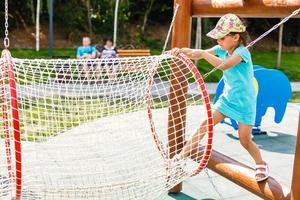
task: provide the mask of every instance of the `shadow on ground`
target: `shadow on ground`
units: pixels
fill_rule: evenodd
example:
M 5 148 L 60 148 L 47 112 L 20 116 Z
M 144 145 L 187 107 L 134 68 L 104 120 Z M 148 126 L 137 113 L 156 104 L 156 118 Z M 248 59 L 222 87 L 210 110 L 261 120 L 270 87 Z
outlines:
M 169 193 L 168 196 L 169 196 L 176 200 L 216 200 L 211 198 L 196 199 L 184 193 L 180 192 L 181 193 Z
M 272 152 L 274 152 L 286 154 L 294 154 L 295 152 L 296 136 L 289 134 L 278 132 L 268 132 L 267 134 L 257 135 L 253 136 L 253 141 L 258 145 L 260 149 Z M 232 139 L 237 140 L 239 140 L 238 136 L 231 133 L 227 133 L 226 135 Z

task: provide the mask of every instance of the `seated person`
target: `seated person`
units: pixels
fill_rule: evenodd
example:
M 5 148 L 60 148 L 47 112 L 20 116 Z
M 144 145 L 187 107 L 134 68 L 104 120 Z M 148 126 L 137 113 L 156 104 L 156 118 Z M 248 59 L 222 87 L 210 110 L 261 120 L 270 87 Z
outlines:
M 99 71 L 102 71 L 104 70 L 107 73 L 110 80 L 116 80 L 117 78 L 117 61 L 112 58 L 114 58 L 118 57 L 118 53 L 117 48 L 113 46 L 113 42 L 112 38 L 108 38 L 104 40 L 105 44 L 98 49 L 99 57 L 99 58 L 104 59 L 101 63 L 101 66 L 102 70 L 100 68 Z
M 95 47 L 93 46 L 91 46 L 91 39 L 88 37 L 83 37 L 82 42 L 82 46 L 78 47 L 77 52 L 77 58 L 80 59 L 92 59 L 96 58 L 96 54 L 97 52 Z M 86 63 L 84 64 L 80 64 L 79 67 L 79 71 L 84 74 L 84 78 L 86 79 L 89 78 L 89 74 L 91 69 L 92 69 L 92 64 L 90 63 Z
M 83 37 L 82 42 L 82 46 L 78 47 L 77 52 L 77 58 L 80 59 L 92 59 L 96 58 L 96 48 L 93 46 L 91 46 L 91 39 L 88 37 Z
M 113 42 L 112 38 L 108 38 L 104 40 L 105 42 L 105 44 L 98 49 L 100 59 L 101 58 L 114 58 L 118 57 L 118 53 L 116 47 L 113 46 Z

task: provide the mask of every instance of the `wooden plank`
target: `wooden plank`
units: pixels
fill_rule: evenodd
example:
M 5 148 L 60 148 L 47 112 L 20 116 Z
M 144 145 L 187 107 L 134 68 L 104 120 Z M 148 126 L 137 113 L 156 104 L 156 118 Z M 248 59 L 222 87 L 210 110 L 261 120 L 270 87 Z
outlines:
M 125 54 L 123 55 L 127 54 L 131 55 L 132 54 L 150 54 L 150 52 L 117 52 L 120 54 Z
M 217 8 L 227 8 L 242 7 L 244 2 L 243 0 L 211 0 L 212 7 Z
M 263 0 L 264 5 L 269 6 L 275 7 L 286 6 L 300 6 L 300 0 Z
M 285 17 L 289 15 L 294 11 L 300 7 L 298 6 L 288 6 L 272 7 L 264 5 L 263 0 L 246 0 L 243 7 L 233 8 L 213 8 L 211 2 L 211 0 L 192 0 L 192 16 L 211 17 L 219 17 L 225 14 L 230 13 L 236 14 L 242 17 L 255 18 L 261 17 L 264 18 L 264 17 L 271 18 L 276 18 Z M 300 14 L 299 14 L 295 17 L 299 18 Z
M 124 53 L 150 53 L 150 50 L 118 50 L 119 52 Z
M 117 51 L 119 52 L 118 53 L 120 57 L 130 57 L 145 56 L 150 56 L 151 54 L 149 49 L 121 49 Z
M 144 56 L 150 56 L 150 54 L 140 53 L 134 53 L 130 54 L 126 53 L 128 54 L 119 54 L 120 57 L 128 57 L 133 56 L 131 57 Z

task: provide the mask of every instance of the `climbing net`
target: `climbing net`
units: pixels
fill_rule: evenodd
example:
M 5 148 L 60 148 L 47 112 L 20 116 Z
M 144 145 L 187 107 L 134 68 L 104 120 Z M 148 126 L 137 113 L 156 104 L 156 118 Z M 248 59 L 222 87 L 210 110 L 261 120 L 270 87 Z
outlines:
M 0 196 L 4 198 L 20 197 L 24 199 L 80 199 L 84 198 L 109 199 L 157 199 L 185 178 L 199 173 L 205 166 L 209 158 L 212 139 L 212 125 L 209 98 L 202 78 L 194 65 L 182 54 L 176 57 L 168 54 L 147 57 L 86 60 L 41 60 L 11 59 L 9 52 L 4 49 L 1 61 L 1 103 L 2 111 L 0 149 Z M 175 155 L 179 154 L 187 139 L 197 132 L 200 123 L 207 119 L 205 137 L 198 145 L 190 150 L 190 154 L 183 160 L 170 159 Z

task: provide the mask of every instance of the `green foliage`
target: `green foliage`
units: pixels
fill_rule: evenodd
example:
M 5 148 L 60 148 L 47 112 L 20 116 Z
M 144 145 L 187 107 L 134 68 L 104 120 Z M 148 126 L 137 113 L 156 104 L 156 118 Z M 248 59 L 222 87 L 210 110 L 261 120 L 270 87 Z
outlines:
M 54 0 L 54 30 L 64 34 L 66 39 L 70 39 L 72 41 L 78 41 L 81 36 L 86 35 L 89 33 L 88 20 L 87 0 Z M 133 0 L 120 0 L 118 16 L 118 32 L 119 38 L 126 42 L 126 41 L 135 40 L 135 35 L 131 36 L 130 27 L 135 24 L 137 25 L 141 25 L 146 11 L 149 5 L 149 0 L 141 0 L 137 1 Z M 112 36 L 113 32 L 113 27 L 115 4 L 116 0 L 90 0 L 90 15 L 92 23 L 92 29 L 94 34 L 98 37 L 102 38 L 108 36 Z M 28 0 L 26 1 L 9 1 L 10 26 L 10 30 L 20 27 L 24 28 L 35 24 L 36 6 L 36 0 Z M 149 16 L 148 23 L 169 23 L 172 15 L 172 1 L 166 1 L 164 2 L 155 0 Z M 47 25 L 49 17 L 49 0 L 41 0 L 41 5 L 40 20 L 41 24 Z M 2 19 L 0 30 L 1 36 L 3 36 L 4 24 Z M 1 11 L 4 11 L 4 2 L 0 2 Z M 0 15 L 4 20 L 4 13 L 0 11 Z
M 80 37 L 89 33 L 88 20 L 87 0 L 54 0 L 54 30 L 60 33 L 67 39 L 79 42 Z M 132 29 L 132 26 L 141 29 L 145 16 L 146 11 L 150 8 L 150 0 L 120 0 L 118 19 L 118 37 L 120 42 L 124 45 L 131 43 L 139 45 L 144 45 L 143 35 L 134 34 L 140 30 Z M 89 0 L 90 4 L 90 15 L 92 23 L 92 30 L 97 39 L 112 35 L 113 31 L 114 10 L 116 0 Z M 10 31 L 16 28 L 23 28 L 35 25 L 36 5 L 37 0 L 27 0 L 25 1 L 9 1 L 9 23 Z M 147 24 L 162 25 L 169 25 L 172 17 L 173 7 L 173 1 L 161 1 L 155 0 L 148 17 Z M 299 19 L 290 19 L 284 26 L 283 41 L 285 45 L 290 46 L 300 45 L 300 26 Z M 270 19 L 260 18 L 256 19 L 248 18 L 248 30 L 254 36 L 259 35 L 270 29 L 274 25 L 278 23 L 279 19 Z M 40 20 L 43 25 L 48 25 L 49 5 L 49 0 L 41 0 L 41 5 Z M 215 24 L 218 18 L 203 18 L 203 33 L 207 33 Z M 4 0 L 0 4 L 0 17 L 4 20 Z M 278 29 L 271 33 L 268 37 L 274 39 L 278 39 Z M 2 19 L 0 25 L 0 33 L 3 37 L 4 29 L 4 23 Z M 209 41 L 203 40 L 203 47 Z

